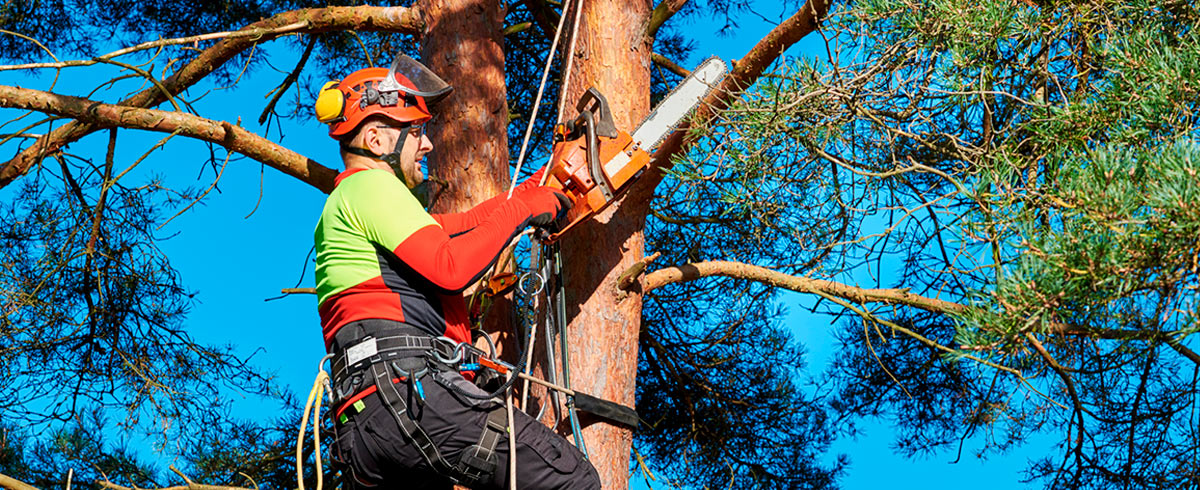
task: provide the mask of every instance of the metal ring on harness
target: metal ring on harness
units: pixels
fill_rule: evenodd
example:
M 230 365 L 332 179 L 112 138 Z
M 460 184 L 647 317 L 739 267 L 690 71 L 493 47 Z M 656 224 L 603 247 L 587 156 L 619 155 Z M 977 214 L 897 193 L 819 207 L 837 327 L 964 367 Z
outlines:
M 334 353 L 327 353 L 319 362 L 318 367 L 318 371 L 322 373 L 327 373 L 323 380 L 323 384 L 325 389 L 328 402 L 332 406 L 335 402 L 335 395 L 332 383 L 332 377 L 326 372 L 325 367 L 326 362 L 331 361 L 334 357 Z
M 521 293 L 527 296 L 533 296 L 541 294 L 543 292 L 545 285 L 545 279 L 538 273 L 530 271 L 522 275 L 517 286 Z M 527 291 L 526 282 L 531 278 L 537 278 L 537 286 L 533 292 Z
M 433 343 L 435 348 L 431 350 L 433 356 L 435 360 L 449 366 L 453 366 L 461 362 L 464 358 L 463 343 L 445 336 L 440 336 L 433 339 Z M 454 354 L 452 358 L 444 357 L 439 347 L 439 342 L 446 346 L 446 350 Z

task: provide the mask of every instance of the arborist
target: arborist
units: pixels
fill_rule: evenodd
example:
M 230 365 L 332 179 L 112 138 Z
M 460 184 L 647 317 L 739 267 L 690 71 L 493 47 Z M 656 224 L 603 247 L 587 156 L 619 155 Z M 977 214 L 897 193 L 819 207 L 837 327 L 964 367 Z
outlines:
M 431 107 L 453 89 L 421 63 L 400 54 L 389 68 L 365 68 L 324 86 L 315 105 L 318 119 L 329 125 L 329 135 L 338 141 L 345 170 L 338 176 L 315 229 L 317 294 L 325 345 L 331 356 L 335 404 L 331 410 L 336 437 L 335 458 L 344 464 L 350 487 L 448 488 L 454 483 L 478 489 L 502 489 L 508 477 L 509 444 L 504 405 L 467 379 L 453 360 L 454 345 L 472 342 L 463 291 L 486 272 L 509 242 L 528 226 L 551 227 L 564 215 L 571 202 L 558 191 L 538 185 L 540 174 L 528 179 L 511 194 L 503 193 L 463 213 L 430 215 L 410 190 L 425 179 L 420 162 L 434 148 L 423 127 L 432 117 Z M 516 438 L 517 486 L 523 489 L 600 489 L 597 471 L 572 444 L 526 414 L 517 410 L 510 427 Z

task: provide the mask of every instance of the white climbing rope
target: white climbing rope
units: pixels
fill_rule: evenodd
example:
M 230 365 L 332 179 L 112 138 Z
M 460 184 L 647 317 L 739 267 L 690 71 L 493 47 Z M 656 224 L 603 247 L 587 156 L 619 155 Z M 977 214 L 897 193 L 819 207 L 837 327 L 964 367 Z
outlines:
M 551 65 L 561 37 L 562 28 L 571 4 L 576 3 L 570 0 L 566 0 L 563 4 L 563 13 L 560 17 L 550 49 L 543 69 L 543 73 L 534 105 L 523 140 L 522 146 L 518 156 L 518 161 L 511 180 L 507 198 L 511 198 L 525 158 L 534 125 L 536 121 Z M 572 31 L 572 44 L 574 41 L 574 33 L 577 29 L 580 16 L 576 15 Z M 568 59 L 568 69 L 569 71 L 573 48 L 573 43 L 570 51 L 566 52 Z M 566 84 L 559 89 L 565 93 Z M 560 121 L 562 110 L 560 106 L 559 117 Z M 546 182 L 544 174 L 542 183 Z M 577 11 L 582 9 L 577 7 Z

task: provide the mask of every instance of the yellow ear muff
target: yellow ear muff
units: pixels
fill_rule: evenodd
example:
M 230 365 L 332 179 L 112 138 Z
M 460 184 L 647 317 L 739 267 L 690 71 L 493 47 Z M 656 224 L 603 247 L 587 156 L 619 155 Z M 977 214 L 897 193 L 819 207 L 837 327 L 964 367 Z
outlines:
M 330 81 L 325 83 L 318 95 L 315 105 L 315 111 L 318 120 L 323 123 L 333 123 L 343 120 L 344 110 L 345 96 L 337 87 L 339 81 Z

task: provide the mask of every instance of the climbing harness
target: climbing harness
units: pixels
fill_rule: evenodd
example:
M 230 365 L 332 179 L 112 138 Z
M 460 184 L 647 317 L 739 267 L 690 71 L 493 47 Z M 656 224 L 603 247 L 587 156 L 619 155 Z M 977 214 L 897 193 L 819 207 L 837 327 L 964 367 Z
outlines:
M 498 464 L 497 446 L 511 424 L 497 396 L 506 392 L 512 379 L 494 392 L 481 395 L 467 390 L 455 383 L 458 372 L 475 369 L 463 363 L 469 359 L 461 344 L 447 337 L 434 337 L 422 334 L 414 328 L 398 323 L 364 337 L 334 354 L 332 365 L 337 411 L 335 415 L 338 425 L 347 423 L 350 416 L 343 411 L 361 412 L 365 408 L 362 398 L 375 394 L 397 424 L 406 439 L 415 446 L 425 463 L 456 484 L 474 485 L 491 480 Z M 445 459 L 430 436 L 416 421 L 413 414 L 425 401 L 424 383 L 430 379 L 450 392 L 471 399 L 496 401 L 498 405 L 488 411 L 485 427 L 477 443 L 462 451 L 456 463 Z M 400 391 L 405 386 L 407 393 Z

